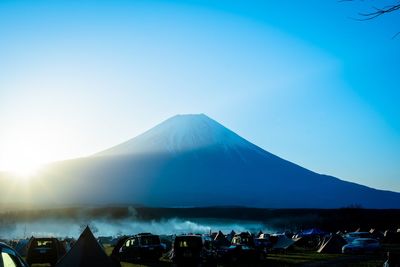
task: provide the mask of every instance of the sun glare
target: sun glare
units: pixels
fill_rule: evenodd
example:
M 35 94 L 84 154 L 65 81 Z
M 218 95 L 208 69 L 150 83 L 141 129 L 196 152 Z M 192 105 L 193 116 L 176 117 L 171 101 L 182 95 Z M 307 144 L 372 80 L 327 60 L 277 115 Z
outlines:
M 1 162 L 1 166 L 0 170 L 9 173 L 11 178 L 22 182 L 26 182 L 32 179 L 38 172 L 45 163 L 41 160 L 39 155 L 35 159 L 33 154 L 29 155 L 25 154 L 18 157 L 9 152 L 7 160 Z
M 21 162 L 21 164 L 13 166 L 13 167 L 6 170 L 6 171 L 10 173 L 14 179 L 18 179 L 20 181 L 27 181 L 29 180 L 36 175 L 38 171 L 39 171 L 43 164 L 35 163 L 30 163 L 22 164 Z
M 60 145 L 69 145 L 62 142 L 60 142 L 60 134 L 58 131 L 50 129 L 44 125 L 15 125 L 0 133 L 0 171 L 10 173 L 12 178 L 23 181 L 28 181 L 37 174 L 37 173 L 42 166 L 47 163 L 58 160 L 63 156 L 59 154 L 62 149 L 60 149 Z

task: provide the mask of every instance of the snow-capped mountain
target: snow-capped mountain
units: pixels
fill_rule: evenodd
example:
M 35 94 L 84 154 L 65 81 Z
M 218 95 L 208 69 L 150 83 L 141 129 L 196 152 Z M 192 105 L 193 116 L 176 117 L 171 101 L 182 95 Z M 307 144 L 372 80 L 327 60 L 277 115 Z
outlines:
M 192 114 L 188 115 L 177 115 L 168 119 L 150 130 L 126 142 L 96 154 L 93 156 L 106 156 L 129 155 L 145 153 L 167 153 L 176 154 L 188 151 L 214 146 L 218 146 L 227 150 L 232 149 L 246 148 L 258 150 L 257 147 L 215 121 L 203 114 Z
M 277 208 L 338 208 L 356 204 L 370 208 L 400 208 L 400 193 L 372 189 L 358 184 L 343 181 L 334 177 L 318 174 L 276 156 L 249 142 L 205 115 L 178 115 L 167 120 L 135 138 L 89 157 L 55 163 L 46 169 L 37 179 L 34 186 L 34 200 L 43 203 L 71 204 L 78 203 L 104 204 L 109 203 L 132 203 L 160 207 L 183 206 L 243 206 Z

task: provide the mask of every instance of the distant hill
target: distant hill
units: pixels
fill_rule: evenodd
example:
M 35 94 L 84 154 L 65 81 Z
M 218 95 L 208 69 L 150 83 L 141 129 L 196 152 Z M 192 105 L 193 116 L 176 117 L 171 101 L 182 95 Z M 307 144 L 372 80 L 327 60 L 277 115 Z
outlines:
M 45 204 L 74 204 L 85 203 L 89 204 L 132 203 L 160 207 L 239 206 L 277 208 L 337 208 L 355 205 L 367 208 L 400 208 L 400 193 L 378 190 L 361 185 L 344 181 L 331 176 L 318 174 L 276 156 L 251 143 L 205 115 L 177 115 L 165 121 L 144 133 L 124 143 L 88 157 L 54 163 L 48 166 L 36 179 L 32 187 L 31 202 Z

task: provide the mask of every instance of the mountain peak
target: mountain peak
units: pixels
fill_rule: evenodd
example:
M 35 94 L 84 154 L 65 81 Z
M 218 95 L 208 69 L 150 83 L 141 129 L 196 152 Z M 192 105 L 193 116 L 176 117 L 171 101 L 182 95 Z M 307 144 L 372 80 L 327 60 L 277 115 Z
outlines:
M 177 130 L 181 131 L 184 130 L 194 130 L 195 126 L 196 127 L 215 124 L 214 125 L 214 127 L 221 127 L 226 128 L 220 124 L 206 115 L 202 113 L 200 114 L 178 114 L 167 119 L 153 128 L 151 130 L 160 126 L 178 128 Z
M 218 146 L 216 145 L 227 147 L 248 145 L 250 143 L 222 125 L 204 114 L 178 114 L 166 120 L 140 135 L 121 144 L 99 153 L 94 156 L 105 156 L 118 155 L 137 154 L 160 153 L 173 153 L 181 151 L 192 150 L 205 147 Z
M 199 113 L 197 114 L 177 114 L 173 116 L 166 120 L 175 119 L 202 119 L 200 118 L 207 119 L 212 119 L 205 114 L 203 113 Z

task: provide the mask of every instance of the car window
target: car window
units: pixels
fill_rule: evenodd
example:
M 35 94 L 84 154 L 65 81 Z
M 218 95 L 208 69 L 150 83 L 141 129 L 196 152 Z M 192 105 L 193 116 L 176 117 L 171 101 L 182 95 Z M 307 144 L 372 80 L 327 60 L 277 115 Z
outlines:
M 141 240 L 142 245 L 158 245 L 160 244 L 160 240 L 158 236 L 143 236 L 142 235 Z
M 179 242 L 179 247 L 189 247 L 189 243 L 185 240 L 183 240 Z
M 52 248 L 53 246 L 53 241 L 51 240 L 35 240 L 37 241 L 33 242 L 33 247 L 42 248 Z
M 195 249 L 203 247 L 202 246 L 202 242 L 201 238 L 193 237 L 189 237 L 185 238 L 180 238 L 175 240 L 176 247 L 185 248 L 195 248 Z
M 14 256 L 4 252 L 2 252 L 1 255 L 4 267 L 18 267 L 19 265 L 17 260 Z
M 128 239 L 125 244 L 126 247 L 135 246 L 137 246 L 138 242 L 136 238 L 130 238 L 132 239 Z

